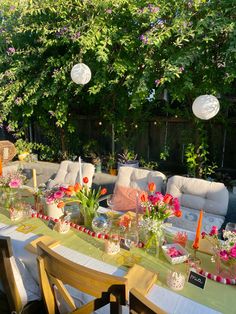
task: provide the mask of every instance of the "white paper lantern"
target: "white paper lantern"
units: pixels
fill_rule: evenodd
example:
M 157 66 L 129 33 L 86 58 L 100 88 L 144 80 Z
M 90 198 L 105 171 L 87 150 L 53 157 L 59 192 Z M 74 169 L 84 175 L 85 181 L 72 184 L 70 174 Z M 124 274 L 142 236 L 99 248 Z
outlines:
M 71 71 L 71 77 L 73 81 L 77 84 L 81 84 L 84 85 L 88 83 L 91 79 L 91 71 L 89 67 L 85 64 L 84 63 L 81 63 L 74 65 Z
M 200 119 L 205 120 L 211 119 L 212 118 L 219 112 L 220 106 L 218 99 L 214 96 L 210 95 L 201 95 L 195 99 L 193 103 L 192 108 L 194 115 Z

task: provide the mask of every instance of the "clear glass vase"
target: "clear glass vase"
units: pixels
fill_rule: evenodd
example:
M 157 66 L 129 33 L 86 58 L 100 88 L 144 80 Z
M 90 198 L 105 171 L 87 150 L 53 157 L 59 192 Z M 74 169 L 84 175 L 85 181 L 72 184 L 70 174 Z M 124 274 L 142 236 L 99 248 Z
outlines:
M 227 261 L 222 260 L 219 256 L 217 256 L 215 257 L 216 267 L 216 273 L 222 277 L 227 278 L 236 278 L 236 259 L 230 259 Z
M 80 211 L 83 216 L 84 220 L 84 226 L 88 229 L 92 230 L 92 222 L 94 218 L 97 214 L 98 204 L 94 204 L 90 206 L 80 206 Z
M 145 245 L 145 249 L 147 253 L 156 257 L 159 257 L 160 252 L 164 237 L 163 230 L 161 229 L 156 233 L 150 232 L 148 235 L 148 237 Z

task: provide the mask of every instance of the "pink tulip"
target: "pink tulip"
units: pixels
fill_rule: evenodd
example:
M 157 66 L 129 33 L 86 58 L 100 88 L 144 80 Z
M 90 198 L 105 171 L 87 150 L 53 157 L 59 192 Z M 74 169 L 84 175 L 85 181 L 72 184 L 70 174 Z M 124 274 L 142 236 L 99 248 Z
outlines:
M 212 228 L 209 234 L 211 236 L 217 235 L 218 233 L 218 227 L 216 226 L 212 226 Z
M 53 195 L 55 199 L 59 199 L 63 197 L 64 196 L 64 192 L 60 191 L 56 191 Z
M 22 183 L 21 179 L 15 178 L 17 179 L 12 179 L 9 183 L 9 187 L 14 188 L 19 188 L 20 187 Z
M 234 244 L 234 246 L 230 249 L 230 253 L 229 253 L 231 257 L 236 258 L 236 244 Z
M 228 254 L 226 250 L 222 250 L 224 251 L 220 251 L 220 258 L 225 261 L 228 261 L 229 259 L 229 258 Z

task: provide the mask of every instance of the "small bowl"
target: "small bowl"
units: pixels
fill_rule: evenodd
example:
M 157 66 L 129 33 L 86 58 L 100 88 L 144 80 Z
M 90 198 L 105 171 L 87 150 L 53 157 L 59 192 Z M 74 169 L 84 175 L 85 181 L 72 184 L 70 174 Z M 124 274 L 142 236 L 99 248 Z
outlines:
M 177 264 L 185 262 L 188 258 L 189 254 L 182 246 L 177 243 L 172 243 L 174 244 L 167 244 L 162 246 L 162 250 L 164 254 L 164 255 L 168 261 L 172 264 Z M 182 255 L 180 256 L 175 257 L 171 257 L 168 253 L 168 250 L 173 247 L 179 251 L 180 251 Z

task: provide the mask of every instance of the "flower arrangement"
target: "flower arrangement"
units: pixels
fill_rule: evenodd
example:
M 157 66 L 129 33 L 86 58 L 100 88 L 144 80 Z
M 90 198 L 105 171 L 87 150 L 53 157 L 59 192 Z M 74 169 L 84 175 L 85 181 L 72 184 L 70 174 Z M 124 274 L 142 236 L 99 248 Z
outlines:
M 177 217 L 181 217 L 182 213 L 180 209 L 180 205 L 178 199 L 169 194 L 164 195 L 160 192 L 156 191 L 156 184 L 152 182 L 148 184 L 148 192 L 144 191 L 142 192 L 140 197 L 141 201 L 141 206 L 143 209 L 144 214 L 143 221 L 143 227 L 147 233 L 148 231 L 150 235 L 145 247 L 149 248 L 152 242 L 158 242 L 158 243 L 162 242 L 163 232 L 163 227 L 165 222 L 167 218 L 175 216 Z
M 56 203 L 58 208 L 63 208 L 66 204 L 78 202 L 80 205 L 80 211 L 86 221 L 87 217 L 89 221 L 88 225 L 85 221 L 85 225 L 90 227 L 91 221 L 95 215 L 97 210 L 99 206 L 99 198 L 107 193 L 106 189 L 100 187 L 96 192 L 94 189 L 90 189 L 87 185 L 89 181 L 87 177 L 83 177 L 83 185 L 77 183 L 73 186 L 63 187 L 65 186 L 60 186 L 55 189 L 51 190 L 51 192 L 46 196 L 46 200 L 47 204 Z
M 147 224 L 153 230 L 149 230 L 156 232 L 155 228 L 159 225 L 167 220 L 167 218 L 175 216 L 177 217 L 181 217 L 182 213 L 180 209 L 180 205 L 178 199 L 169 194 L 164 195 L 160 192 L 156 191 L 156 184 L 152 182 L 148 184 L 148 188 L 149 194 L 146 192 L 142 192 L 141 197 L 141 205 L 143 209 L 144 213 L 144 220 L 146 220 Z
M 5 175 L 0 177 L 0 187 L 10 190 L 10 188 L 17 189 L 15 188 L 20 188 L 26 181 L 26 176 L 24 176 L 20 170 L 16 170 L 18 171 L 13 171 L 9 172 Z
M 207 239 L 212 245 L 217 254 L 222 261 L 236 262 L 236 232 L 232 231 L 228 231 L 224 230 L 223 233 L 223 237 L 224 241 L 221 241 L 218 237 L 218 228 L 215 226 L 213 226 L 209 234 L 202 232 L 202 237 L 203 239 Z

